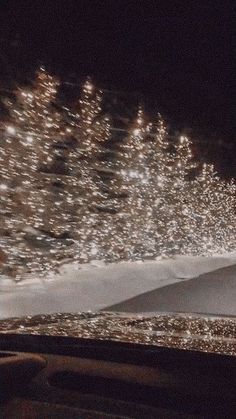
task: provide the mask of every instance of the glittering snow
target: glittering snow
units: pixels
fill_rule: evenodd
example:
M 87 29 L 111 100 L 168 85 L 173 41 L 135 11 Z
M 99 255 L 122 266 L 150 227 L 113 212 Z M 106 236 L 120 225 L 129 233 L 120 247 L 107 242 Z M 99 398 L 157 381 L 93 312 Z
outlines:
M 236 356 L 236 322 L 235 318 L 228 318 L 196 316 L 188 313 L 184 315 L 177 314 L 171 315 L 164 314 L 152 316 L 132 315 L 126 316 L 122 314 L 101 312 L 97 313 L 87 312 L 89 313 L 58 313 L 45 315 L 31 316 L 20 318 L 14 318 L 0 321 L 0 334 L 2 339 L 4 334 L 12 333 L 17 334 L 43 335 L 45 341 L 45 336 L 55 336 L 114 341 L 157 346 L 204 352 L 209 352 Z

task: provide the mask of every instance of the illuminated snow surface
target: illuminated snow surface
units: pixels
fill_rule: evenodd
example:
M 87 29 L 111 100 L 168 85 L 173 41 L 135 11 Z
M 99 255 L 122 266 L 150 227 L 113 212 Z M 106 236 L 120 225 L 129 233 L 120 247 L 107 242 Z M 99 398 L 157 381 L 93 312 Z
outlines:
M 165 259 L 141 262 L 127 262 L 113 263 L 106 265 L 101 262 L 95 261 L 89 264 L 81 265 L 74 263 L 62 265 L 60 272 L 45 279 L 38 279 L 34 277 L 29 277 L 22 281 L 17 283 L 8 278 L 2 277 L 0 281 L 0 318 L 4 318 L 16 316 L 62 312 L 97 311 L 152 290 L 194 278 L 205 273 L 211 272 L 227 266 L 236 265 L 236 253 L 203 257 L 180 256 L 173 259 Z

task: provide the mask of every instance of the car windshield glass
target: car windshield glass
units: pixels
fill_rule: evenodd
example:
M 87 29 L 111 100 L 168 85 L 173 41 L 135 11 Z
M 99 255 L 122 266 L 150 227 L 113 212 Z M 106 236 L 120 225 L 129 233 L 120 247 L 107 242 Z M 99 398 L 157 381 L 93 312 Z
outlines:
M 180 334 L 215 336 L 225 330 L 227 340 L 234 337 L 234 320 L 226 324 L 222 316 L 235 316 L 236 268 L 236 234 L 235 133 L 233 129 L 232 72 L 232 9 L 229 2 L 216 5 L 211 2 L 175 2 L 83 1 L 10 0 L 0 4 L 0 319 L 24 316 L 37 316 L 37 327 L 46 323 L 47 327 L 39 332 L 48 334 L 52 320 L 61 321 L 67 329 L 77 321 L 86 334 L 86 321 L 90 329 L 104 323 L 108 339 L 126 332 L 132 324 L 137 326 L 130 339 L 135 341 L 143 327 L 152 331 L 152 339 L 157 339 L 158 330 L 170 335 Z M 127 329 L 112 331 L 108 328 L 119 322 Z M 135 323 L 138 314 L 145 317 L 144 323 Z M 97 313 L 95 318 L 91 317 L 87 312 Z M 76 313 L 73 321 L 70 313 Z

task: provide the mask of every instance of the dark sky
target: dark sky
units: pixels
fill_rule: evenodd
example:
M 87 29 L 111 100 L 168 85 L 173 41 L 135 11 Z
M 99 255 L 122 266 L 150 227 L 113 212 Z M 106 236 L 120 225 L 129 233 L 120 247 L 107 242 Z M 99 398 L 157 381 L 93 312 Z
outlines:
M 18 46 L 11 44 L 8 61 L 18 69 L 18 73 L 23 73 L 43 62 L 66 79 L 73 73 L 78 80 L 88 74 L 92 75 L 98 83 L 109 88 L 131 91 L 139 91 L 146 97 L 149 104 L 156 104 L 161 110 L 178 124 L 187 125 L 217 134 L 229 142 L 235 141 L 235 129 L 234 120 L 235 108 L 233 100 L 233 59 L 234 53 L 233 38 L 235 9 L 231 1 L 224 0 L 218 1 L 196 0 L 192 1 L 124 0 L 50 0 L 1 0 L 0 33 L 2 40 L 2 51 L 6 56 L 9 42 L 18 36 Z

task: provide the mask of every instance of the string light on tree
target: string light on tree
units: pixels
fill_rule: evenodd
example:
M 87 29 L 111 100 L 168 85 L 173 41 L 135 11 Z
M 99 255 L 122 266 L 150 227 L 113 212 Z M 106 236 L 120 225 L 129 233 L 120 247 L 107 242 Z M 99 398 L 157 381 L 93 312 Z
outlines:
M 57 265 L 58 259 L 66 257 L 71 254 L 70 244 L 74 241 L 70 239 L 72 230 L 75 236 L 79 234 L 79 227 L 83 221 L 85 226 L 81 242 L 82 246 L 86 240 L 86 230 L 89 224 L 89 213 L 86 196 L 81 192 L 86 191 L 90 197 L 97 190 L 91 179 L 83 176 L 84 174 L 78 165 L 77 143 L 70 139 L 66 130 L 66 124 L 59 112 L 55 110 L 53 103 L 56 99 L 58 80 L 46 73 L 45 69 L 41 68 L 37 74 L 36 80 L 32 88 L 18 89 L 16 93 L 16 103 L 9 108 L 11 124 L 6 125 L 4 141 L 1 145 L 0 166 L 1 179 L 11 186 L 7 199 L 4 203 L 4 210 L 12 216 L 4 218 L 3 230 L 11 232 L 11 236 L 8 240 L 4 239 L 4 248 L 8 254 L 8 268 L 20 265 L 22 261 L 26 270 L 50 270 Z M 53 259 L 49 254 L 53 250 Z M 41 241 L 40 247 L 36 241 Z M 16 236 L 16 241 L 11 237 Z
M 234 181 L 226 182 L 217 175 L 213 166 L 205 164 L 201 167 L 193 159 L 190 139 L 183 134 L 173 141 L 168 132 L 167 125 L 159 113 L 150 123 L 140 106 L 135 120 L 130 123 L 125 138 L 115 151 L 110 146 L 110 118 L 102 112 L 103 93 L 87 79 L 83 86 L 80 97 L 75 106 L 60 108 L 56 105 L 59 82 L 57 78 L 48 74 L 44 68 L 40 68 L 32 86 L 17 88 L 15 103 L 9 103 L 9 120 L 5 121 L 0 149 L 0 249 L 5 252 L 0 265 L 0 271 L 18 278 L 28 272 L 35 272 L 45 275 L 56 269 L 67 258 L 84 262 L 97 258 L 107 262 L 124 259 L 132 260 L 179 254 L 207 254 L 235 249 L 235 201 L 236 187 Z

